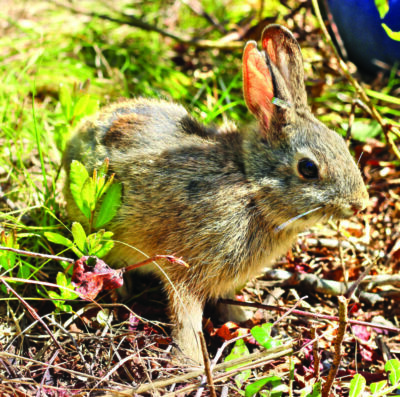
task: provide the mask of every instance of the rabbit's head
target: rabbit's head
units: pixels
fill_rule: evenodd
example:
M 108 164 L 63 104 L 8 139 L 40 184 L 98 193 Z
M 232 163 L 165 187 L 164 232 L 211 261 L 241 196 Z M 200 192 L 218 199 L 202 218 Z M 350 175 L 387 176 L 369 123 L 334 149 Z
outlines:
M 246 173 L 250 181 L 258 186 L 257 201 L 267 219 L 273 219 L 276 230 L 281 230 L 291 224 L 290 228 L 299 229 L 323 218 L 341 218 L 348 217 L 365 208 L 368 199 L 368 195 L 359 170 L 348 150 L 343 138 L 314 118 L 308 107 L 304 81 L 303 62 L 299 45 L 289 30 L 279 25 L 270 25 L 264 31 L 262 37 L 263 52 L 258 51 L 256 42 L 248 42 L 244 50 L 243 63 L 244 97 L 249 110 L 255 115 L 259 122 L 258 130 L 249 130 L 244 139 L 244 153 Z

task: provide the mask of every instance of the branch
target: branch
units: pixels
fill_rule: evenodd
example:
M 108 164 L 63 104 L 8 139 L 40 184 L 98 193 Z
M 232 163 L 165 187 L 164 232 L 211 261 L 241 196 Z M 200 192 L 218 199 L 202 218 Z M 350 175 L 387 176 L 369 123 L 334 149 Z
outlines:
M 349 323 L 347 312 L 347 299 L 342 296 L 339 299 L 339 327 L 338 329 L 334 347 L 335 348 L 335 352 L 330 370 L 325 384 L 322 390 L 322 397 L 329 397 L 331 388 L 339 368 L 341 359 L 343 354 L 342 349 L 342 345 L 348 323 Z
M 3 250 L 12 252 L 21 255 L 45 259 L 50 259 L 59 261 L 63 261 L 71 263 L 75 262 L 76 261 L 70 258 L 62 257 L 58 256 L 31 252 L 9 247 L 0 246 L 0 250 Z
M 214 41 L 212 40 L 194 39 L 187 36 L 180 36 L 170 31 L 162 29 L 154 25 L 148 23 L 136 17 L 130 15 L 120 14 L 120 17 L 114 17 L 94 11 L 89 11 L 76 7 L 70 5 L 58 0 L 50 0 L 59 7 L 62 7 L 76 14 L 85 15 L 94 18 L 99 18 L 120 24 L 124 24 L 142 29 L 146 31 L 153 31 L 170 38 L 180 43 L 202 48 L 235 49 L 240 49 L 244 47 L 244 43 L 242 41 L 228 42 L 221 40 Z
M 245 302 L 241 302 L 229 299 L 221 299 L 218 301 L 227 304 L 240 306 L 257 308 L 267 310 L 282 312 L 286 312 L 288 309 L 281 307 L 257 303 Z M 301 316 L 317 320 L 340 321 L 339 317 L 335 316 L 313 313 L 308 312 L 295 309 L 297 310 L 291 310 L 291 314 L 298 316 Z M 381 324 L 362 321 L 354 320 L 349 320 L 349 324 L 356 325 L 360 325 L 374 328 L 379 329 L 383 329 L 395 333 L 400 333 L 400 328 L 385 325 Z

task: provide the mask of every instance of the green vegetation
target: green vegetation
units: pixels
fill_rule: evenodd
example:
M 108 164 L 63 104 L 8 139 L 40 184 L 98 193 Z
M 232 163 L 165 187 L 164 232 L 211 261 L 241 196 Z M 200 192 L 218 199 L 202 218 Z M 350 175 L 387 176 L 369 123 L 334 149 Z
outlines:
M 1 11 L 0 66 L 0 246 L 72 258 L 88 255 L 104 256 L 113 246 L 112 233 L 107 232 L 107 224 L 115 214 L 121 195 L 121 186 L 107 176 L 107 164 L 90 176 L 80 163 L 73 163 L 70 177 L 72 195 L 88 226 L 87 232 L 79 222 L 72 223 L 67 217 L 62 192 L 65 176 L 61 166 L 62 154 L 71 132 L 83 118 L 95 112 L 103 105 L 119 98 L 136 96 L 166 98 L 184 104 L 194 116 L 206 123 L 221 124 L 230 119 L 240 125 L 247 125 L 254 120 L 246 110 L 242 96 L 241 65 L 241 48 L 206 48 L 177 41 L 162 34 L 84 13 L 75 13 L 52 2 L 15 0 L 6 4 Z M 264 18 L 269 22 L 283 23 L 294 29 L 302 44 L 311 106 L 321 120 L 344 136 L 352 125 L 352 136 L 360 146 L 374 138 L 375 145 L 386 145 L 385 136 L 379 124 L 360 106 L 354 106 L 355 90 L 342 75 L 332 54 L 322 39 L 309 3 L 294 0 L 278 1 L 261 2 L 236 0 L 201 2 L 203 9 L 221 23 L 220 27 L 212 25 L 208 19 L 196 14 L 184 1 L 115 1 L 111 7 L 107 2 L 79 1 L 80 9 L 119 19 L 119 12 L 124 12 L 126 22 L 129 16 L 179 35 L 196 39 L 219 40 L 230 32 L 243 41 L 259 38 L 259 33 L 249 31 L 249 26 L 257 27 Z M 22 256 L 10 251 L 0 251 L 1 276 L 38 281 L 35 285 L 7 280 L 24 299 L 38 301 L 37 311 L 53 320 L 82 316 L 84 303 L 70 290 L 72 269 L 67 262 Z M 293 367 L 291 363 L 286 375 L 259 376 L 249 369 L 239 373 L 231 382 L 238 394 L 246 396 L 260 395 L 279 396 L 288 390 L 289 381 L 293 381 Z M 387 123 L 399 126 L 400 106 L 398 97 L 400 77 L 395 67 L 389 76 L 372 81 L 367 92 L 377 110 Z M 389 382 L 370 385 L 371 396 L 386 395 L 399 387 L 399 362 L 391 359 L 386 364 Z M 281 343 L 270 336 L 272 325 L 266 324 L 251 329 L 252 336 L 267 350 Z M 18 299 L 1 283 L 1 301 L 7 304 L 8 316 L 17 322 L 13 313 Z M 350 384 L 350 395 L 360 395 L 366 383 L 362 375 L 355 375 Z M 250 354 L 244 341 L 239 339 L 226 361 Z M 297 387 L 305 396 L 320 396 L 320 381 Z M 135 363 L 134 372 L 143 375 L 142 382 L 149 380 L 142 373 L 147 368 Z M 129 330 L 136 329 L 136 317 L 129 311 Z M 61 286 L 59 291 L 39 283 L 44 280 Z M 88 323 L 100 329 L 99 321 L 83 319 L 84 329 Z M 102 367 L 91 387 L 106 375 Z M 390 169 L 398 164 L 390 157 Z M 120 382 L 119 374 L 109 378 Z M 14 332 L 19 336 L 21 331 L 16 325 Z M 350 113 L 355 115 L 354 123 L 350 121 Z M 37 350 L 50 345 L 38 345 Z M 115 368 L 108 364 L 107 371 Z

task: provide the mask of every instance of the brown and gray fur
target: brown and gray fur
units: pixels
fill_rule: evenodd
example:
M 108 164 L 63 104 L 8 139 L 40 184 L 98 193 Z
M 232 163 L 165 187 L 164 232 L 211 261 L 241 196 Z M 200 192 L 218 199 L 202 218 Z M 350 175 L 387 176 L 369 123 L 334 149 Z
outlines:
M 173 334 L 182 352 L 197 362 L 202 360 L 197 334 L 201 329 L 203 307 L 206 301 L 231 296 L 234 291 L 287 251 L 299 232 L 321 220 L 348 217 L 366 206 L 368 196 L 359 171 L 342 138 L 315 119 L 308 109 L 300 48 L 292 34 L 282 26 L 272 25 L 263 32 L 263 53 L 258 51 L 254 42 L 248 43 L 243 54 L 244 92 L 247 105 L 259 121 L 257 128 L 233 129 L 224 132 L 204 126 L 191 117 L 182 106 L 161 100 L 135 99 L 112 104 L 81 124 L 68 145 L 64 158 L 64 165 L 68 175 L 71 161 L 78 160 L 91 172 L 109 158 L 110 170 L 123 185 L 123 200 L 117 216 L 106 228 L 114 232 L 114 238 L 137 248 L 146 255 L 169 254 L 180 256 L 190 265 L 188 269 L 176 264 L 159 262 L 169 281 L 155 265 L 149 265 L 141 271 L 154 272 L 162 279 L 169 299 L 169 308 L 174 326 Z M 118 243 L 106 259 L 111 265 L 122 266 L 146 259 L 139 251 Z M 318 179 L 309 180 L 299 174 L 298 161 L 304 158 L 311 159 L 318 167 Z M 82 219 L 71 197 L 68 180 L 65 188 L 69 214 L 74 219 Z M 232 320 L 243 319 L 239 310 L 226 308 L 226 317 L 233 316 Z M 317 207 L 321 208 L 290 223 L 291 219 Z M 285 105 L 273 105 L 272 97 L 281 98 Z

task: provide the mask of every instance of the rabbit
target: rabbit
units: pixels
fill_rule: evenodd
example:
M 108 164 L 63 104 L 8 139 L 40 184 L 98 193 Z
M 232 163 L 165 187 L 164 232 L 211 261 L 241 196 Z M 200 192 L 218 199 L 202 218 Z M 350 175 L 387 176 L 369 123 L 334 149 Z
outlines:
M 202 331 L 202 315 L 205 302 L 234 296 L 235 291 L 288 251 L 299 232 L 320 221 L 350 217 L 367 206 L 368 196 L 361 174 L 342 137 L 325 126 L 312 115 L 308 106 L 304 80 L 303 61 L 299 45 L 289 29 L 279 25 L 268 25 L 262 33 L 262 51 L 257 50 L 257 42 L 251 41 L 246 44 L 243 55 L 243 87 L 245 103 L 258 122 L 243 129 L 233 127 L 220 129 L 203 125 L 191 116 L 182 106 L 168 101 L 142 98 L 128 99 L 109 105 L 82 122 L 67 146 L 63 160 L 67 175 L 73 160 L 80 160 L 90 173 L 108 157 L 111 171 L 123 185 L 122 203 L 115 218 L 105 227 L 114 233 L 114 238 L 136 248 L 117 243 L 105 259 L 114 266 L 124 266 L 146 259 L 143 255 L 172 254 L 181 257 L 189 264 L 188 269 L 176 263 L 159 261 L 160 268 L 151 264 L 139 270 L 154 273 L 162 280 L 168 299 L 168 306 L 173 327 L 172 334 L 177 343 L 178 353 L 197 363 L 203 362 L 198 333 Z M 65 190 L 68 214 L 71 218 L 82 220 L 72 198 L 67 180 Z M 243 320 L 242 311 L 226 309 L 226 316 L 234 316 L 233 320 Z

